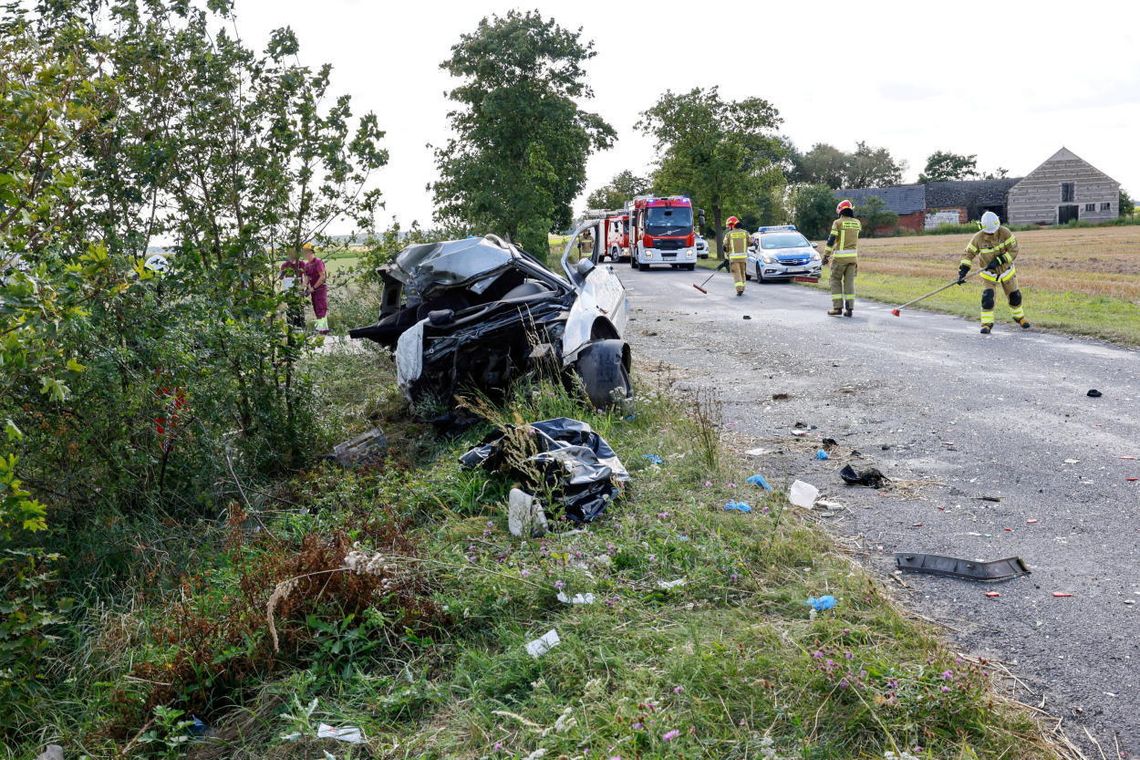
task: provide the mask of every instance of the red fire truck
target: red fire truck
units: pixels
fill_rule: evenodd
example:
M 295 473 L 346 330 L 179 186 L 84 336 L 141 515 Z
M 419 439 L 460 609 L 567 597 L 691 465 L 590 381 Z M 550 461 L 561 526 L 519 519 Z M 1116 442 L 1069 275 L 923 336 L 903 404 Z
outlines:
M 598 249 L 602 258 L 608 257 L 614 262 L 627 260 L 629 256 L 629 213 L 625 210 L 611 210 L 587 209 L 583 218 L 592 219 L 604 219 L 606 223 L 598 228 L 605 236 L 601 241 Z
M 629 238 L 630 262 L 632 267 L 644 270 L 655 264 L 666 264 L 676 268 L 695 270 L 697 256 L 694 227 L 695 222 L 693 205 L 690 198 L 683 196 L 662 197 L 647 195 L 636 197 L 627 203 Z

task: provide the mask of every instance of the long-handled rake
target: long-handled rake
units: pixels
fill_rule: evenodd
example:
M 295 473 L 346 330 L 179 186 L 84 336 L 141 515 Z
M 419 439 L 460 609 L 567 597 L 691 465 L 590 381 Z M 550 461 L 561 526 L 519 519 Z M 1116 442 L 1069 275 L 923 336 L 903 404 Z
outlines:
M 961 280 L 956 279 L 944 285 L 921 296 L 899 306 L 891 310 L 891 314 L 897 317 L 901 317 L 901 310 L 935 295 L 979 273 L 984 270 L 980 269 L 976 269 L 968 274 Z

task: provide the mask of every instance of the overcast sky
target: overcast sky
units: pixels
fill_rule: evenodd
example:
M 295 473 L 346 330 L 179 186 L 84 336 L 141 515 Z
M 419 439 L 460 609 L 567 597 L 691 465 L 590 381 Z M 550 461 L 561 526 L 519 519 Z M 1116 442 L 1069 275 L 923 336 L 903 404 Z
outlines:
M 632 128 L 638 117 L 664 91 L 718 85 L 726 98 L 760 96 L 775 104 L 784 120 L 782 129 L 802 150 L 822 141 L 850 151 L 858 139 L 886 148 L 908 163 L 905 181 L 913 181 L 934 149 L 977 154 L 980 168 L 1004 167 L 1021 177 L 1065 145 L 1140 197 L 1140 35 L 1135 3 L 958 2 L 941 4 L 908 2 L 632 2 L 486 2 L 346 0 L 236 0 L 238 24 L 247 44 L 261 49 L 270 29 L 288 25 L 299 35 L 304 63 L 333 63 L 333 89 L 352 94 L 356 110 L 377 112 L 391 157 L 378 179 L 387 201 L 387 221 L 431 223 L 432 204 L 425 185 L 436 177 L 429 143 L 441 144 L 447 136 L 445 92 L 453 83 L 439 65 L 457 39 L 487 14 L 535 8 L 594 42 L 597 55 L 587 66 L 595 98 L 585 104 L 617 128 L 616 146 L 589 159 L 587 193 L 624 168 L 646 174 L 654 158 L 651 142 Z

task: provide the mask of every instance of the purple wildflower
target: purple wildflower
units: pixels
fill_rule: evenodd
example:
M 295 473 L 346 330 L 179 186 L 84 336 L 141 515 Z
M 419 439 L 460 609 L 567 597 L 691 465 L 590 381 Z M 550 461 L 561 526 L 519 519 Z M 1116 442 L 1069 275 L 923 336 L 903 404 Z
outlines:
M 556 580 L 554 583 L 554 588 L 558 590 L 563 590 L 567 584 L 562 580 Z
M 662 737 L 663 741 L 670 742 L 680 736 L 680 730 L 673 729 L 665 733 Z
M 636 721 L 630 725 L 635 730 L 642 730 L 644 726 L 641 721 Z
M 948 669 L 941 674 L 942 680 L 953 680 L 954 676 L 953 672 Z
M 673 693 L 678 695 L 684 692 L 684 687 L 680 685 L 678 685 L 673 688 Z
M 847 688 L 849 684 L 846 677 L 843 677 L 838 683 L 838 687 L 841 688 Z

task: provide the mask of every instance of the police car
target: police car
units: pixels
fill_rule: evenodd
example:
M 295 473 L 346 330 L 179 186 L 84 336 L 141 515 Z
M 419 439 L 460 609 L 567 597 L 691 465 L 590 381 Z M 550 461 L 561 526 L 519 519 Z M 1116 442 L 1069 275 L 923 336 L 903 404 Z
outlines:
M 792 225 L 763 226 L 752 234 L 749 248 L 747 276 L 754 276 L 759 283 L 791 279 L 797 277 L 820 277 L 822 265 L 821 256 L 814 246 Z

